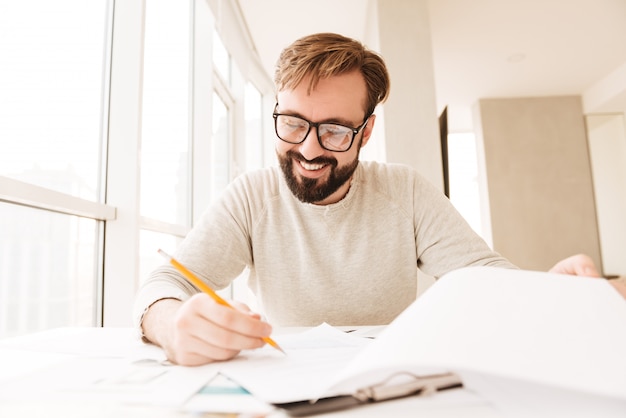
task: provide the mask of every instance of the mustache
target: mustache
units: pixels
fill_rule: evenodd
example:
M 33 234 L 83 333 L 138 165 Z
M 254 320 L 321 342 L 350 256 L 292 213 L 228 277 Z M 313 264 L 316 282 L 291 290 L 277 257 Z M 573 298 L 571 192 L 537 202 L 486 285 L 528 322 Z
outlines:
M 338 163 L 336 159 L 331 157 L 323 156 L 317 157 L 311 160 L 306 159 L 303 155 L 298 152 L 293 150 L 286 151 L 286 156 L 295 160 L 301 161 L 310 164 L 327 164 L 337 168 Z

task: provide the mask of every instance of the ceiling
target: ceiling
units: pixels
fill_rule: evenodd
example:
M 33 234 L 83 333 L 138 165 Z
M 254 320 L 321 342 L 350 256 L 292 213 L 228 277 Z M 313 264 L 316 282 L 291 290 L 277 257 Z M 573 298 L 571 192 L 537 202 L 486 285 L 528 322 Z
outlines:
M 438 112 L 445 106 L 455 110 L 457 117 L 450 118 L 450 131 L 471 130 L 471 117 L 470 106 L 480 98 L 545 96 L 552 95 L 581 95 L 621 67 L 626 68 L 626 0 L 428 0 Z M 279 51 L 298 37 L 317 32 L 338 32 L 357 39 L 364 39 L 369 6 L 373 0 L 237 0 L 262 63 L 271 76 Z M 619 111 L 626 112 L 626 99 L 618 105 L 623 107 Z M 626 84 L 619 87 L 626 91 Z M 391 1 L 379 4 L 390 5 Z

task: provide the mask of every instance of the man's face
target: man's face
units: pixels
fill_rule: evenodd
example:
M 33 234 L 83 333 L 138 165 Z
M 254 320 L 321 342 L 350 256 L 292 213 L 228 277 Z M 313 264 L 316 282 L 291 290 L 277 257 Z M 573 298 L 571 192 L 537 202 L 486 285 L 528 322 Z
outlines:
M 276 138 L 276 150 L 280 166 L 292 193 L 303 202 L 324 205 L 334 203 L 342 199 L 348 192 L 351 178 L 357 166 L 360 147 L 366 144 L 372 132 L 375 116 L 371 116 L 366 126 L 355 136 L 351 149 L 344 152 L 334 152 L 323 149 L 318 140 L 316 128 L 312 127 L 304 141 L 299 144 L 291 144 Z M 320 80 L 315 89 L 308 93 L 309 80 L 305 78 L 295 89 L 280 91 L 277 96 L 278 106 L 275 112 L 299 117 L 314 123 L 324 122 L 335 123 L 355 128 L 361 126 L 365 117 L 366 89 L 365 82 L 360 72 L 356 71 L 342 75 Z

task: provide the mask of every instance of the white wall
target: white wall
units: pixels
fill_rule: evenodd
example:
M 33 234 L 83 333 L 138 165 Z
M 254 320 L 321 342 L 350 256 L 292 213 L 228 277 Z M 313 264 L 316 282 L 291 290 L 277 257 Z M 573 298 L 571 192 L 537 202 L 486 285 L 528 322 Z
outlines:
M 380 33 L 380 51 L 387 63 L 391 81 L 391 94 L 385 106 L 385 136 L 387 161 L 394 163 L 403 163 L 413 166 L 443 192 L 443 177 L 435 87 L 428 5 L 427 0 L 397 0 L 393 2 L 378 0 L 378 22 Z
M 590 156 L 596 201 L 598 225 L 602 255 L 602 268 L 605 275 L 626 275 L 626 135 L 625 131 L 626 99 L 626 62 L 610 73 L 590 86 L 583 94 L 583 103 L 586 116 Z
M 605 275 L 626 275 L 626 131 L 624 114 L 610 114 L 606 115 L 587 115 L 588 138 L 594 185 L 600 242 L 602 253 L 602 267 Z

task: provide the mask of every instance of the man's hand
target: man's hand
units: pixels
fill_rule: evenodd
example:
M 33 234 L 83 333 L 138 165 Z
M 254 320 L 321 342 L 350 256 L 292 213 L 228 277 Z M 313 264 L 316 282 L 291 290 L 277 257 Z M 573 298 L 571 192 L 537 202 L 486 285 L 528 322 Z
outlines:
M 591 277 L 601 277 L 593 261 L 589 256 L 583 254 L 579 254 L 567 258 L 559 262 L 548 271 L 554 273 L 566 274 Z M 609 282 L 626 300 L 626 281 L 620 280 L 610 280 Z
M 163 299 L 153 304 L 146 313 L 143 322 L 144 335 L 152 342 L 163 348 L 169 360 L 177 364 L 188 366 L 200 365 L 216 361 L 231 359 L 237 355 L 241 350 L 259 348 L 265 344 L 261 338 L 271 335 L 271 326 L 260 319 L 259 315 L 251 312 L 247 306 L 234 302 L 235 309 L 219 304 L 204 293 L 199 293 L 184 302 L 174 299 Z
M 615 280 L 610 280 L 610 284 L 626 299 L 626 280 L 622 279 L 619 279 Z
M 600 277 L 600 274 L 593 261 L 590 257 L 584 254 L 576 254 L 560 261 L 551 268 L 548 272 L 581 276 L 594 277 Z

